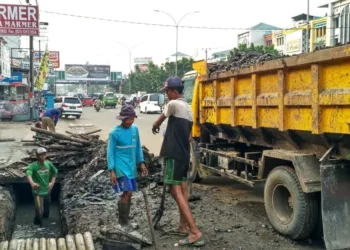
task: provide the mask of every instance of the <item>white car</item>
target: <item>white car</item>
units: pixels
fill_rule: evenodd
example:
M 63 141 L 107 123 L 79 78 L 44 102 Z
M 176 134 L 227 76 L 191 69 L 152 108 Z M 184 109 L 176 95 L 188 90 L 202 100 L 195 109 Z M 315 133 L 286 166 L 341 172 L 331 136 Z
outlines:
M 57 108 L 62 107 L 63 109 L 63 111 L 61 115 L 62 116 L 68 117 L 69 116 L 75 116 L 78 120 L 81 116 L 83 111 L 82 106 L 82 104 L 79 98 L 73 97 L 64 96 L 62 97 L 56 97 L 54 100 L 54 107 Z
M 151 113 L 162 112 L 162 108 L 158 105 L 159 99 L 159 95 L 164 96 L 163 94 L 157 93 L 149 94 L 147 94 L 143 96 L 142 97 L 140 103 L 139 102 L 140 113 Z

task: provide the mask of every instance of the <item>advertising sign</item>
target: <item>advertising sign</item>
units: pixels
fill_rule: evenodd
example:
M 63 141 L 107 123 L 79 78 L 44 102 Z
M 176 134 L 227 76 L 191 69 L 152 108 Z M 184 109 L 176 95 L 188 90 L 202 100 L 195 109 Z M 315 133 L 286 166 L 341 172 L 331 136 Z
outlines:
M 60 66 L 60 56 L 59 51 L 49 51 L 49 60 L 52 65 L 52 68 L 59 68 Z M 40 58 L 43 58 L 45 52 L 44 51 L 38 52 L 40 51 L 34 51 L 33 58 L 33 60 L 38 61 L 40 61 Z
M 20 5 L 0 4 L 0 35 L 28 36 L 35 36 L 39 35 L 39 11 L 38 6 L 24 5 Z
M 301 39 L 293 39 L 295 40 L 291 40 L 287 42 L 287 53 L 299 52 L 301 48 Z
M 72 64 L 68 64 L 66 65 L 65 66 L 65 79 L 68 80 L 84 80 L 101 81 L 110 80 L 110 66 L 108 65 L 90 65 Z
M 152 57 L 135 57 L 134 59 L 134 63 L 137 64 L 148 64 L 151 60 L 152 62 Z
M 0 46 L 1 52 L 0 51 L 1 59 L 0 57 L 1 64 L 1 75 L 4 77 L 11 77 L 11 65 L 10 54 L 9 50 L 5 45 L 1 44 L 1 48 Z

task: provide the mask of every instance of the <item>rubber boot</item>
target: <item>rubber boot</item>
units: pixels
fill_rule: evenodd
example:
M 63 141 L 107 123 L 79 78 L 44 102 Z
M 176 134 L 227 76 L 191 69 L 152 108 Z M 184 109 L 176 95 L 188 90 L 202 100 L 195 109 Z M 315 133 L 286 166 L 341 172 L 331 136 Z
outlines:
M 119 221 L 117 222 L 121 225 L 123 225 L 123 226 L 128 224 L 129 220 L 130 207 L 131 203 L 129 202 L 118 202 L 118 203 Z

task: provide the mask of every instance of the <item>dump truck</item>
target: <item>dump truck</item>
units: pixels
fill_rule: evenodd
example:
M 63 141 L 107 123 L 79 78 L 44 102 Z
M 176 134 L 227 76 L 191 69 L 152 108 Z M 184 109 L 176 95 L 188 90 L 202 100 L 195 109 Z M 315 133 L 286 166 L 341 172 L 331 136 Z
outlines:
M 193 140 L 191 153 L 192 175 L 196 182 L 208 176 L 219 176 L 226 177 L 253 187 L 264 184 L 264 203 L 269 221 L 277 232 L 294 240 L 302 240 L 308 238 L 318 230 L 322 232 L 327 249 L 339 249 L 350 248 L 350 163 L 349 159 L 350 151 L 350 45 L 321 50 L 313 53 L 277 59 L 243 68 L 208 74 L 205 61 L 195 62 L 193 66 L 197 73 L 193 86 L 192 106 L 194 126 L 192 132 Z

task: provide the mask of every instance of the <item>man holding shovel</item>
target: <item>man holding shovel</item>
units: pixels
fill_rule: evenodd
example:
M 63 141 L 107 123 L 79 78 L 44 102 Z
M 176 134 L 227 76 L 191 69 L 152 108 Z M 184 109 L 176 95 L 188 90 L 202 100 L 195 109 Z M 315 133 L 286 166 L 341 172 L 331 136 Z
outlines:
M 180 222 L 178 228 L 172 230 L 167 233 L 188 236 L 178 243 L 182 246 L 203 246 L 205 243 L 202 237 L 202 233 L 198 228 L 194 220 L 189 206 L 186 180 L 189 167 L 190 155 L 190 145 L 189 140 L 193 121 L 191 108 L 182 95 L 184 87 L 181 78 L 177 77 L 171 77 L 166 80 L 165 85 L 161 90 L 167 94 L 169 101 L 164 110 L 157 120 L 153 125 L 152 131 L 154 134 L 159 132 L 160 127 L 164 120 L 169 118 L 160 154 L 160 156 L 166 158 L 165 175 L 164 183 L 170 186 L 170 191 L 177 203 L 180 214 Z

